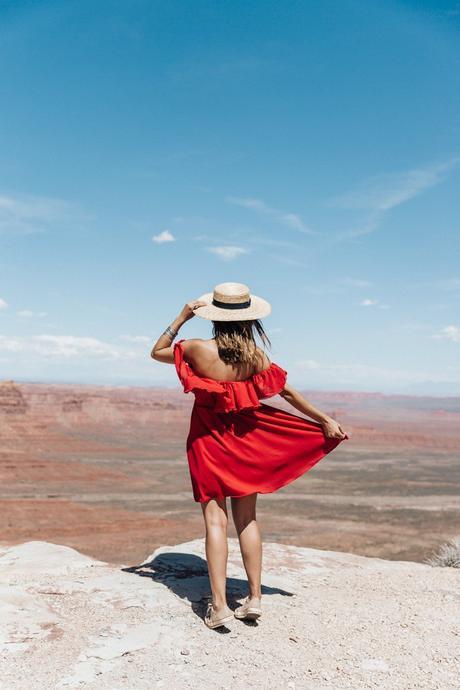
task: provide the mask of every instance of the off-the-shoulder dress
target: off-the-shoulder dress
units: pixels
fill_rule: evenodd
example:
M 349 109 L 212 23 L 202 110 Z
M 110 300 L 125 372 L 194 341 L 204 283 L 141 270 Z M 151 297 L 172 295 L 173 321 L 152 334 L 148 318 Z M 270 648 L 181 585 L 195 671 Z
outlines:
M 214 498 L 239 497 L 255 493 L 271 493 L 288 484 L 309 470 L 349 436 L 341 439 L 326 437 L 321 424 L 265 404 L 260 400 L 274 396 L 284 389 L 288 372 L 272 361 L 267 369 L 242 381 L 219 381 L 199 375 L 184 358 L 183 339 L 174 344 L 174 360 L 177 373 L 185 393 L 191 392 L 195 395 L 186 447 L 194 500 L 204 502 Z

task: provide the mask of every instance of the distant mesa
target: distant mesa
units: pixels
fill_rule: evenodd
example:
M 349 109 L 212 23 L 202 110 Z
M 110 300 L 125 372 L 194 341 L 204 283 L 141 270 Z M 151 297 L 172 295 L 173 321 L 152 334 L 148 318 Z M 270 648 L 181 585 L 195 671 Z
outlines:
M 65 412 L 71 412 L 78 411 L 78 412 L 82 411 L 83 403 L 83 398 L 72 398 L 63 401 L 62 406 L 62 410 Z
M 28 406 L 22 394 L 20 389 L 13 380 L 0 381 L 0 413 L 7 414 L 23 414 L 27 412 Z

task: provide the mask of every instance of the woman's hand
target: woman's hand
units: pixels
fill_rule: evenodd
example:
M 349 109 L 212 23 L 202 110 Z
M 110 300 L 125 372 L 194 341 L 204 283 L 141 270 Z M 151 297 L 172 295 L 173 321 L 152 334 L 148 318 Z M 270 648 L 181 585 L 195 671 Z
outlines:
M 333 419 L 330 418 L 322 422 L 322 426 L 325 436 L 329 438 L 337 438 L 342 439 L 346 436 L 350 436 L 343 429 L 339 423 Z
M 194 310 L 199 307 L 206 306 L 207 302 L 196 300 L 188 303 L 184 306 L 178 317 L 181 321 L 185 322 L 195 316 Z
M 180 313 L 169 326 L 167 330 L 162 333 L 153 347 L 151 353 L 151 357 L 157 361 L 174 364 L 174 348 L 172 342 L 174 339 L 171 335 L 171 330 L 177 333 L 184 323 L 195 316 L 194 310 L 200 306 L 204 306 L 208 303 L 199 300 L 195 300 L 188 303 L 184 306 Z

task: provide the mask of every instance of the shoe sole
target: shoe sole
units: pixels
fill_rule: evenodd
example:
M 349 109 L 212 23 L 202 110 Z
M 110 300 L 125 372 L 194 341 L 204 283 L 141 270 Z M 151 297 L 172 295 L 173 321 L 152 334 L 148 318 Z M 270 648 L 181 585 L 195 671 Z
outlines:
M 246 613 L 239 614 L 235 612 L 234 615 L 236 618 L 241 620 L 245 619 L 254 620 L 258 619 L 261 615 L 261 611 L 259 610 L 254 609 L 250 609 L 245 612 Z
M 205 621 L 204 621 L 206 626 L 211 629 L 224 626 L 227 623 L 233 620 L 234 619 L 233 615 L 231 615 L 223 619 L 219 619 L 219 620 L 213 623 L 209 623 Z

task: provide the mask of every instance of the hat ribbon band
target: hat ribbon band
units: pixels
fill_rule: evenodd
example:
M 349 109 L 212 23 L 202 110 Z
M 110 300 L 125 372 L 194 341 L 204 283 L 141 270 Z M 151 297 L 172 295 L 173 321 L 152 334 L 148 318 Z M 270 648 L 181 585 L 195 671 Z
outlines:
M 247 300 L 248 301 L 237 303 L 228 303 L 219 301 L 215 299 L 212 299 L 212 304 L 217 307 L 225 309 L 241 309 L 249 307 L 251 303 L 251 299 Z

